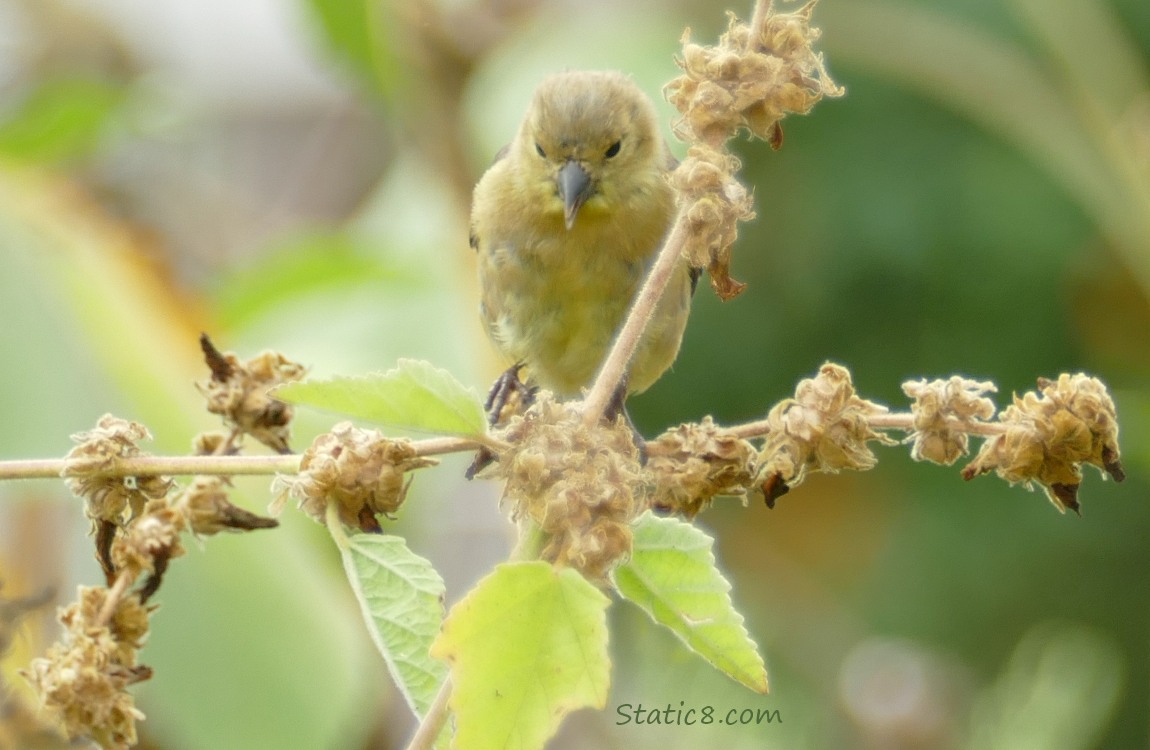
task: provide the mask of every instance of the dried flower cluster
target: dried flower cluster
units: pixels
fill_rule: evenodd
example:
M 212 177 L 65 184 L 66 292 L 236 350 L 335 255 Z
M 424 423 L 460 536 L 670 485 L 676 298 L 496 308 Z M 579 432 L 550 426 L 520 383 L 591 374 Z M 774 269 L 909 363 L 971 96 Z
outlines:
M 1058 510 L 1079 509 L 1080 464 L 1091 464 L 1120 482 L 1124 477 L 1117 440 L 1118 424 L 1114 404 L 1101 380 L 1084 375 L 1062 375 L 1056 380 L 1039 379 L 1039 391 L 1023 394 L 994 421 L 995 405 L 985 394 L 996 391 L 994 384 L 956 376 L 945 379 L 904 382 L 903 391 L 914 400 L 909 413 L 891 414 L 886 408 L 856 396 L 848 370 L 828 362 L 815 378 L 800 381 L 794 397 L 775 404 L 764 421 L 739 428 L 719 429 L 707 417 L 699 425 L 682 425 L 649 444 L 648 480 L 654 487 L 651 506 L 691 517 L 706 507 L 715 495 L 741 495 L 751 488 L 764 493 L 768 506 L 812 472 L 871 469 L 877 459 L 866 443 L 896 444 L 886 430 L 905 430 L 915 459 L 949 465 L 968 452 L 970 436 L 987 438 L 977 456 L 961 473 L 967 479 L 992 470 L 1011 483 L 1040 484 Z M 756 456 L 748 455 L 747 435 L 761 435 L 764 443 Z
M 408 439 L 386 439 L 379 431 L 356 428 L 348 421 L 334 426 L 330 432 L 318 436 L 301 458 L 299 473 L 294 477 L 278 479 L 282 489 L 272 508 L 273 512 L 278 512 L 288 497 L 295 499 L 301 510 L 323 524 L 329 504 L 336 506 L 341 523 L 365 531 L 380 532 L 376 514 L 389 516 L 398 510 L 405 498 L 408 486 L 406 472 L 436 464 L 436 459 L 418 456 Z
M 871 416 L 886 413 L 888 409 L 856 396 L 848 369 L 829 362 L 823 366 L 815 378 L 802 380 L 796 388 L 795 397 L 781 401 L 768 414 L 769 431 L 760 454 L 758 482 L 770 506 L 775 499 L 800 483 L 812 471 L 835 472 L 845 469 L 865 470 L 873 467 L 877 460 L 867 445 L 870 440 L 894 445 L 894 439 L 872 429 L 868 421 Z
M 646 444 L 648 459 L 645 469 L 653 480 L 649 504 L 655 509 L 692 518 L 709 505 L 714 497 L 720 495 L 744 496 L 756 475 L 756 449 L 750 443 L 723 430 L 708 415 L 698 424 L 682 424 Z
M 683 54 L 676 62 L 684 72 L 665 87 L 664 94 L 682 115 L 673 128 L 677 137 L 693 143 L 687 157 L 670 178 L 677 191 L 680 212 L 686 219 L 685 253 L 693 267 L 706 267 L 716 293 L 723 299 L 733 298 L 746 286 L 730 277 L 730 253 L 737 234 L 737 223 L 754 217 L 750 194 L 735 176 L 740 163 L 725 150 L 725 143 L 742 128 L 779 149 L 782 143 L 781 119 L 788 113 L 807 113 L 823 96 L 841 96 L 845 91 L 833 83 L 826 71 L 821 55 L 812 48 L 820 33 L 809 25 L 815 2 L 811 2 L 794 13 L 776 13 L 769 7 L 753 20 L 754 29 L 731 15 L 728 30 L 714 48 L 691 43 L 689 28 L 682 38 Z
M 1042 486 L 1051 502 L 1062 512 L 1069 508 L 1079 513 L 1078 489 L 1082 478 L 1080 464 L 1091 464 L 1120 482 L 1125 476 L 1119 459 L 1118 425 L 1115 407 L 1102 381 L 1084 374 L 1061 374 L 1056 381 L 1039 379 L 1039 393 L 1029 392 L 1015 399 L 999 418 L 1006 431 L 988 440 L 971 463 L 962 470 L 966 479 L 994 470 L 1004 480 L 1029 486 L 1035 481 Z
M 718 147 L 741 128 L 774 145 L 781 142 L 780 120 L 788 113 L 806 114 L 824 96 L 840 96 L 845 92 L 830 79 L 821 55 L 812 49 L 821 32 L 810 26 L 815 1 L 792 13 L 776 13 L 770 10 L 757 20 L 760 24 L 755 30 L 729 13 L 729 28 L 714 48 L 690 43 L 690 29 L 683 34 L 683 57 L 676 61 L 685 73 L 665 86 L 668 99 L 683 115 L 674 128 L 678 137 Z
M 137 442 L 153 437 L 143 425 L 107 414 L 99 419 L 94 429 L 72 435 L 72 440 L 78 443 L 66 456 L 66 467 L 63 472 L 69 490 L 86 501 L 86 514 L 94 523 L 105 522 L 119 526 L 126 522 L 125 512 L 130 510 L 130 518 L 138 517 L 149 500 L 164 497 L 172 486 L 170 480 L 159 476 L 143 477 L 114 477 L 106 475 L 120 459 L 149 455 L 138 449 Z
M 66 631 L 62 640 L 50 647 L 46 657 L 35 659 L 24 673 L 39 697 L 43 711 L 57 721 L 69 738 L 89 737 L 105 749 L 129 748 L 136 743 L 135 722 L 143 718 L 126 687 L 151 677 L 151 669 L 137 664 L 137 653 L 147 635 L 149 610 L 134 595 L 118 600 L 108 616 L 108 589 L 80 587 L 77 602 L 62 610 L 59 619 Z
M 201 345 L 211 372 L 211 378 L 196 385 L 207 400 L 207 408 L 210 413 L 221 415 L 226 425 L 234 431 L 250 435 L 261 443 L 280 453 L 290 453 L 290 425 L 294 412 L 291 406 L 269 396 L 269 390 L 277 385 L 301 379 L 306 373 L 305 367 L 288 359 L 278 352 L 266 351 L 243 363 L 234 353 L 219 353 L 206 336 L 201 336 Z M 211 447 L 211 452 L 218 452 L 221 444 L 210 438 L 205 438 L 205 445 L 196 445 L 200 451 Z
M 160 476 L 116 477 L 118 461 L 145 456 L 135 443 L 151 436 L 143 425 L 107 415 L 100 419 L 95 429 L 73 436 L 79 444 L 68 454 L 62 474 L 71 490 L 86 501 L 87 512 L 95 525 L 97 556 L 106 575 L 108 588 L 81 588 L 79 601 L 63 611 L 60 618 L 67 630 L 64 639 L 50 648 L 45 658 L 35 660 L 26 674 L 47 713 L 57 718 L 69 738 L 87 737 L 106 748 L 128 747 L 135 743 L 135 721 L 143 717 L 125 688 L 151 675 L 149 670 L 136 664 L 136 654 L 146 636 L 149 611 L 144 604 L 158 590 L 170 561 L 186 553 L 179 535 L 190 528 L 197 535 L 209 535 L 225 529 L 242 530 L 275 526 L 278 522 L 256 516 L 233 506 L 222 492 L 223 479 L 202 476 L 169 500 L 173 482 Z M 147 580 L 133 589 L 140 577 Z
M 911 455 L 914 460 L 925 460 L 944 465 L 950 465 L 969 451 L 969 433 L 994 415 L 996 407 L 984 394 L 997 392 L 994 383 L 976 381 L 955 375 L 948 379 L 909 381 L 901 385 L 905 394 L 915 400 L 912 407 L 914 430 L 906 441 L 913 443 Z
M 483 475 L 505 479 L 504 499 L 510 503 L 513 519 L 531 518 L 548 538 L 540 558 L 579 570 L 590 580 L 603 582 L 611 568 L 630 554 L 632 543 L 630 524 L 643 507 L 639 456 L 631 430 L 621 418 L 614 423 L 586 426 L 577 403 L 558 403 L 548 391 L 540 391 L 531 407 L 522 416 L 515 416 L 496 435 L 511 446 L 499 455 L 499 461 L 483 471 Z
M 697 145 L 690 147 L 687 157 L 669 178 L 681 207 L 685 231 L 683 253 L 692 268 L 707 268 L 714 290 L 724 301 L 737 296 L 747 285 L 730 277 L 731 250 L 737 237 L 737 223 L 754 218 L 753 199 L 746 189 L 734 176 L 740 167 L 739 160 L 729 153 L 709 146 Z

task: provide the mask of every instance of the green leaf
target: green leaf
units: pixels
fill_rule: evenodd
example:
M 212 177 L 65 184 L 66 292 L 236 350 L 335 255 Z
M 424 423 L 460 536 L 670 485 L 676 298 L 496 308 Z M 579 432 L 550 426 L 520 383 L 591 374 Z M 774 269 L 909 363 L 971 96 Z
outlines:
M 400 359 L 396 368 L 385 373 L 362 376 L 340 376 L 325 380 L 307 380 L 278 387 L 272 394 L 278 399 L 368 421 L 429 432 L 468 435 L 482 435 L 486 429 L 486 418 L 482 404 L 474 392 L 461 384 L 448 372 L 423 361 Z
M 606 615 L 609 599 L 572 569 L 557 569 L 543 562 L 501 564 L 452 609 L 431 653 L 450 662 L 453 688 L 450 706 L 455 715 L 456 733 L 454 747 L 476 750 L 532 750 L 543 747 L 567 713 L 583 707 L 605 707 L 609 684 Z
M 121 86 L 95 79 L 63 78 L 42 82 L 0 125 L 0 153 L 20 158 L 49 162 L 57 162 L 85 155 L 96 145 L 101 133 L 118 111 L 124 99 Z
M 347 231 L 335 230 L 310 232 L 292 237 L 270 248 L 248 267 L 233 270 L 211 290 L 217 318 L 223 327 L 230 329 L 241 327 L 261 315 L 272 314 L 286 306 L 299 303 L 306 295 L 328 290 L 346 296 L 350 290 L 364 284 L 388 283 L 418 288 L 420 281 L 414 274 L 395 270 L 371 255 L 366 242 Z
M 329 47 L 354 73 L 379 92 L 386 95 L 397 87 L 402 68 L 394 50 L 396 41 L 394 32 L 388 33 L 396 23 L 396 9 L 386 0 L 306 0 L 306 4 L 311 7 L 319 29 Z
M 673 518 L 661 518 L 647 512 L 633 525 L 634 545 L 630 560 L 615 570 L 614 579 L 620 594 L 641 608 L 655 621 L 669 628 L 690 648 L 731 678 L 760 693 L 768 692 L 767 674 L 762 657 L 746 630 L 743 617 L 734 608 L 729 593 L 731 586 L 716 567 L 712 551 L 713 539 L 692 525 Z
M 445 666 L 430 656 L 430 646 L 438 633 L 444 616 L 444 583 L 429 561 L 412 553 L 401 537 L 364 534 L 350 536 L 349 543 L 341 552 L 346 573 L 360 605 L 374 643 L 381 653 L 396 684 L 417 716 L 425 715 L 447 673 Z

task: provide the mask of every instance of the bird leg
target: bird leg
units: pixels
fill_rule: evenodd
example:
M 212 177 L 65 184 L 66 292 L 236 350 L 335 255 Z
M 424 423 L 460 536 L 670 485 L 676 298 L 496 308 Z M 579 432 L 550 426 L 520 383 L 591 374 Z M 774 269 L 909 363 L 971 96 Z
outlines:
M 484 405 L 488 420 L 489 427 L 494 427 L 506 421 L 510 415 L 524 410 L 533 402 L 537 388 L 526 385 L 519 377 L 519 373 L 524 363 L 516 363 L 501 374 L 492 386 Z M 465 473 L 465 477 L 470 480 L 480 471 L 496 459 L 495 455 L 488 447 L 481 447 Z
M 625 374 L 614 391 L 604 411 L 604 420 L 609 423 L 614 422 L 621 415 L 632 433 L 633 440 L 639 454 L 640 464 L 645 466 L 648 458 L 645 440 L 635 425 L 626 407 L 626 400 L 628 393 L 629 377 Z
M 523 411 L 533 402 L 537 388 L 526 385 L 519 377 L 519 371 L 525 366 L 521 362 L 513 365 L 501 374 L 492 386 L 490 390 L 484 406 L 487 414 L 489 426 L 494 427 L 506 421 L 504 413 L 510 405 L 513 412 Z

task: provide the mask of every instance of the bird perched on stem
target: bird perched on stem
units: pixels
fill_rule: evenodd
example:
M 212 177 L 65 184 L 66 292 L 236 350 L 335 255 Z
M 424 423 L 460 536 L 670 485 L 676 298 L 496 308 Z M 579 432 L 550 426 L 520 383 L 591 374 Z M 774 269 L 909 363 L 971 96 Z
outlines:
M 503 150 L 475 187 L 471 218 L 471 244 L 478 253 L 482 319 L 493 342 L 510 361 L 527 367 L 528 382 L 571 397 L 593 381 L 672 222 L 676 204 L 666 176 L 676 163 L 660 134 L 653 102 L 626 76 L 615 72 L 566 72 L 547 77 L 537 89 L 515 139 Z M 652 315 L 618 398 L 647 389 L 674 361 L 681 343 L 697 273 L 684 260 Z

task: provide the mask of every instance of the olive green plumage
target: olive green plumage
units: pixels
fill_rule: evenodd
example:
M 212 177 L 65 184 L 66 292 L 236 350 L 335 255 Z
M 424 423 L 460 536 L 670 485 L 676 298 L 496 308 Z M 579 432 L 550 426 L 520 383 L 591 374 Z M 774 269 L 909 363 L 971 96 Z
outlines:
M 539 86 L 516 137 L 475 186 L 471 219 L 472 243 L 478 253 L 482 319 L 493 342 L 511 363 L 525 363 L 530 381 L 563 395 L 576 395 L 593 380 L 672 221 L 675 195 L 664 177 L 675 162 L 659 134 L 654 105 L 628 77 L 614 72 L 569 72 L 550 76 Z M 677 354 L 689 311 L 694 276 L 684 260 L 657 307 L 632 362 L 628 390 L 633 393 L 645 390 L 670 366 Z

